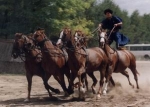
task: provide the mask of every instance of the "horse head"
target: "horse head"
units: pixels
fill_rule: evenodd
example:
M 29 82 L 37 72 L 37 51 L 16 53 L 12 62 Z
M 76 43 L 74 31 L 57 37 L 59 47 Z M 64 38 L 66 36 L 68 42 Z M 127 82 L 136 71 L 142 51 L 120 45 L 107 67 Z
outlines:
M 105 44 L 108 43 L 107 33 L 106 30 L 100 30 L 99 33 L 99 47 L 104 48 Z
M 63 46 L 62 45 L 64 46 L 68 44 L 68 42 L 69 44 L 72 38 L 71 29 L 67 28 L 64 28 L 60 33 L 59 38 L 56 44 L 59 46 Z
M 25 46 L 25 44 L 28 44 L 28 38 L 24 35 L 21 33 L 16 33 L 15 35 L 15 39 L 13 44 L 12 55 L 15 59 L 16 58 L 22 54 L 23 54 L 23 49 Z
M 15 41 L 14 39 L 12 54 L 13 58 L 17 58 L 18 56 L 22 56 L 22 54 L 27 54 L 27 53 L 31 56 L 29 57 L 33 57 L 36 58 L 36 62 L 40 62 L 42 58 L 42 56 L 40 50 L 36 48 L 36 47 L 32 38 L 30 37 L 26 37 L 28 36 L 21 34 L 23 33 L 16 33 L 15 36 Z
M 86 48 L 87 44 L 87 39 L 83 32 L 79 30 L 77 30 L 76 32 L 75 30 L 74 38 L 75 46 L 80 47 L 84 47 L 85 46 Z
M 33 37 L 38 43 L 41 42 L 46 39 L 45 30 L 43 28 L 40 28 L 36 29 L 36 30 L 33 35 Z

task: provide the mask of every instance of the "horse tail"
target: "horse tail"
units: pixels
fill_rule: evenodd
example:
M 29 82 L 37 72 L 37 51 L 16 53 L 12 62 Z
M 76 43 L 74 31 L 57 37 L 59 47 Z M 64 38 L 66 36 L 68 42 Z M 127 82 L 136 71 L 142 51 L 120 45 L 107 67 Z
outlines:
M 135 69 L 135 73 L 139 75 L 140 77 L 140 73 L 137 71 L 136 66 L 136 59 L 134 55 L 132 55 L 134 54 L 129 51 L 125 50 L 123 51 L 126 52 L 130 58 L 130 63 L 131 63 L 130 67 L 134 69 Z

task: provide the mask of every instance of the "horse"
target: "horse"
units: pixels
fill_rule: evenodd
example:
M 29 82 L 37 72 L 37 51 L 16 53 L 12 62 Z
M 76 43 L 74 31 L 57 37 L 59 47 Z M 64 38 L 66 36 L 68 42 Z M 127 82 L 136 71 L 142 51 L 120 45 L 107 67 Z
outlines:
M 127 71 L 126 72 L 126 68 L 129 68 L 133 74 L 134 76 L 134 78 L 136 82 L 137 89 L 139 89 L 138 81 L 138 77 L 137 74 L 139 74 L 136 68 L 136 59 L 134 55 L 129 51 L 125 49 L 115 50 L 109 46 L 108 41 L 109 43 L 107 33 L 106 31 L 102 29 L 102 30 L 99 31 L 99 47 L 101 47 L 105 52 L 108 57 L 111 58 L 111 64 L 109 64 L 107 77 L 106 78 L 106 84 L 105 84 L 103 93 L 106 94 L 107 92 L 107 86 L 110 78 L 113 72 L 116 73 L 120 73 L 127 77 L 129 84 L 130 85 L 134 88 L 134 86 L 130 81 L 129 75 Z
M 105 53 L 101 48 L 97 47 L 86 49 L 85 50 L 85 46 L 83 42 L 81 42 L 83 37 L 79 37 L 78 34 L 83 34 L 79 31 L 76 31 L 73 37 L 72 33 L 71 35 L 71 30 L 67 28 L 66 28 L 62 30 L 60 34 L 60 38 L 58 42 L 61 43 L 63 39 L 64 40 L 66 44 L 64 44 L 68 54 L 68 63 L 71 70 L 71 75 L 69 88 L 74 88 L 70 86 L 73 86 L 75 78 L 78 77 L 79 83 L 79 94 L 79 98 L 84 100 L 85 98 L 85 92 L 84 85 L 85 84 L 81 85 L 80 84 L 85 83 L 83 82 L 85 78 L 85 74 L 87 74 L 92 78 L 93 82 L 92 86 L 91 87 L 94 94 L 96 93 L 95 87 L 97 83 L 97 80 L 93 73 L 95 72 L 93 71 L 99 71 L 100 73 L 100 84 L 99 89 L 97 93 L 97 99 L 99 99 L 101 94 L 102 89 L 104 81 L 105 73 L 107 65 L 108 62 L 107 57 Z M 80 95 L 82 94 L 83 96 Z
M 25 102 L 26 102 L 30 101 L 30 97 L 32 81 L 32 77 L 35 75 L 36 75 L 42 78 L 42 79 L 44 83 L 45 87 L 47 90 L 50 96 L 50 94 L 49 89 L 54 92 L 58 94 L 61 92 L 59 90 L 52 87 L 48 85 L 48 82 L 47 84 L 49 77 L 50 79 L 50 75 L 47 76 L 47 78 L 45 78 L 45 72 L 41 66 L 42 55 L 41 50 L 34 45 L 34 41 L 30 38 L 25 35 L 24 35 L 21 33 L 16 33 L 15 36 L 15 40 L 13 44 L 12 55 L 13 58 L 21 57 L 21 59 L 23 59 L 22 57 L 25 57 L 25 60 L 23 60 L 25 64 L 26 74 L 26 76 L 28 84 L 28 94 L 26 100 L 25 98 Z M 25 54 L 25 56 L 22 55 Z
M 34 37 L 35 40 L 41 48 L 41 51 L 43 56 L 42 61 L 41 63 L 44 70 L 47 75 L 53 75 L 54 77 L 58 82 L 61 86 L 63 90 L 65 93 L 65 95 L 69 95 L 71 92 L 66 86 L 64 78 L 64 74 L 65 74 L 69 82 L 70 78 L 70 70 L 67 63 L 68 63 L 66 54 L 57 46 L 54 45 L 51 40 L 49 40 L 45 34 L 45 30 L 40 28 L 41 29 L 36 29 L 36 30 L 33 37 Z

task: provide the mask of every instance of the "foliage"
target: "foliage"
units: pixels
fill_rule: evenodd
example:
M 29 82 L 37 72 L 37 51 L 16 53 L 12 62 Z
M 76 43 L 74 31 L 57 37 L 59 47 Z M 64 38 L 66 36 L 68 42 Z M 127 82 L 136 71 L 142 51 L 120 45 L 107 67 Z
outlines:
M 81 30 L 86 34 L 87 34 L 90 39 L 89 42 L 89 46 L 98 46 L 98 42 L 96 42 L 98 37 L 96 32 L 94 35 L 90 33 L 95 29 L 96 28 L 97 28 L 99 23 L 103 20 L 104 16 L 103 11 L 107 8 L 111 8 L 114 12 L 113 14 L 122 18 L 123 20 L 123 27 L 121 31 L 123 33 L 130 38 L 131 42 L 129 43 L 150 43 L 150 31 L 149 33 L 150 25 L 150 21 L 149 23 L 150 18 L 150 14 L 145 14 L 142 16 L 138 14 L 140 13 L 136 10 L 129 16 L 127 11 L 123 10 L 121 10 L 119 6 L 114 3 L 113 0 L 0 0 L 0 37 L 3 38 L 13 38 L 13 37 L 16 32 L 29 33 L 33 33 L 34 31 L 37 27 L 41 27 L 45 28 L 46 32 L 46 34 L 51 38 L 55 38 L 56 40 L 60 32 L 64 27 L 68 27 L 72 29 L 73 31 L 77 30 Z

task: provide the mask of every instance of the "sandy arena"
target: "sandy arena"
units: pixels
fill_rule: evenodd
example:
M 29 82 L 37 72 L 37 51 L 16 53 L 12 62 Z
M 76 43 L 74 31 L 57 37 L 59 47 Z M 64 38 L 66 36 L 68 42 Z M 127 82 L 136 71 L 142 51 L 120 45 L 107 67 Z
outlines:
M 59 99 L 55 101 L 51 101 L 48 96 L 48 94 L 43 85 L 42 80 L 40 77 L 34 76 L 33 79 L 31 95 L 31 102 L 26 103 L 24 100 L 27 96 L 27 81 L 25 76 L 23 75 L 0 75 L 0 107 L 150 107 L 150 61 L 137 61 L 137 69 L 140 74 L 138 77 L 139 79 L 139 83 L 140 89 L 138 90 L 137 91 L 135 81 L 133 77 L 133 76 L 130 71 L 131 70 L 126 70 L 129 72 L 131 81 L 134 85 L 135 86 L 134 90 L 130 85 L 129 87 L 128 81 L 126 77 L 119 73 L 117 74 L 113 73 L 113 77 L 117 85 L 115 88 L 109 90 L 109 92 L 106 96 L 102 95 L 100 100 L 96 100 L 96 96 L 92 94 L 91 90 L 88 91 L 86 95 L 86 100 L 84 101 L 69 101 L 62 95 L 64 94 L 59 84 L 53 78 L 53 77 L 50 78 L 49 83 L 50 85 L 61 90 L 61 94 L 58 95 L 53 93 L 52 94 Z M 91 85 L 92 80 L 88 77 L 89 85 L 90 89 Z M 99 76 L 99 72 L 95 72 L 95 75 L 96 73 L 98 78 Z M 76 90 L 75 95 L 79 94 Z M 98 83 L 97 85 L 97 90 L 98 88 Z

